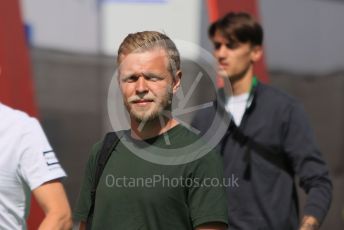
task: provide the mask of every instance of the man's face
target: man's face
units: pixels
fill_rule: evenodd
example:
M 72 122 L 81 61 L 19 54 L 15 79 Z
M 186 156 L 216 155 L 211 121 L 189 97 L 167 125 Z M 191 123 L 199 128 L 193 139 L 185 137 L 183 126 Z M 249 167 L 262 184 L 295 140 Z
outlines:
M 218 31 L 216 31 L 215 36 L 211 39 L 214 46 L 214 55 L 218 62 L 219 66 L 218 74 L 223 77 L 229 77 L 230 79 L 243 76 L 251 68 L 253 68 L 253 63 L 259 59 L 261 54 L 261 47 L 257 46 L 253 47 L 250 43 L 231 42 L 227 39 Z
M 136 53 L 130 53 L 122 58 L 119 73 L 119 83 L 123 96 L 124 103 L 131 117 L 138 121 L 147 121 L 155 119 L 165 110 L 169 110 L 173 94 L 179 86 L 180 82 L 179 72 L 175 80 L 168 69 L 168 58 L 165 50 L 158 48 L 155 49 Z

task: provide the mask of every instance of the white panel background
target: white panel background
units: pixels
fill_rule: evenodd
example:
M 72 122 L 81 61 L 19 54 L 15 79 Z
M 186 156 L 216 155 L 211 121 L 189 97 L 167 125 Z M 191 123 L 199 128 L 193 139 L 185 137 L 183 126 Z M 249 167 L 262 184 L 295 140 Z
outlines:
M 25 21 L 27 23 L 32 27 L 32 42 L 34 46 L 44 48 L 63 50 L 71 52 L 92 53 L 97 53 L 99 50 L 99 29 L 97 21 L 98 15 L 97 0 L 21 0 L 22 13 Z
M 184 40 L 192 43 L 199 44 L 200 40 L 201 13 L 202 1 L 196 0 L 166 0 L 165 3 L 119 3 L 115 1 L 105 1 L 101 7 L 101 21 L 102 27 L 101 49 L 103 53 L 110 55 L 117 53 L 117 48 L 126 35 L 137 31 L 150 30 L 155 30 L 166 33 L 170 38 L 175 39 Z
M 152 0 L 141 0 L 147 3 L 140 3 L 135 0 L 103 0 L 98 9 L 96 0 L 21 0 L 24 18 L 33 28 L 32 38 L 33 46 L 81 53 L 102 53 L 113 56 L 119 44 L 128 33 L 145 30 L 156 30 L 163 31 L 173 39 L 179 39 L 202 45 L 208 48 L 209 44 L 205 42 L 207 36 L 205 32 L 208 26 L 205 22 L 206 15 L 204 9 L 205 0 L 160 0 L 156 3 Z M 344 1 L 312 0 L 260 0 L 260 12 L 265 32 L 265 46 L 268 69 L 273 70 L 282 70 L 291 71 L 296 73 L 321 74 L 328 72 L 340 71 L 344 69 Z

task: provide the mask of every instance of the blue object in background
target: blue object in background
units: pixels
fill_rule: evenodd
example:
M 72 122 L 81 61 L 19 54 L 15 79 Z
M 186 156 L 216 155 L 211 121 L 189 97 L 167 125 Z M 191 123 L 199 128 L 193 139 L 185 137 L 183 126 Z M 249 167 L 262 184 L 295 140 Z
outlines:
M 32 44 L 32 42 L 33 30 L 31 25 L 27 23 L 24 23 L 24 27 L 25 39 L 28 46 L 31 46 Z

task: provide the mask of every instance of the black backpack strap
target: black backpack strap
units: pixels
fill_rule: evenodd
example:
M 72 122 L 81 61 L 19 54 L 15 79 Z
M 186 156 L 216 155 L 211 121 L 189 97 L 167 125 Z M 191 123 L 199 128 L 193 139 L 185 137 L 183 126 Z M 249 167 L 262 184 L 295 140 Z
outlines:
M 94 210 L 95 205 L 96 191 L 99 181 L 104 169 L 107 162 L 120 139 L 123 134 L 122 131 L 118 131 L 120 132 L 111 132 L 107 133 L 105 137 L 101 148 L 99 152 L 98 152 L 96 168 L 94 176 L 94 178 L 91 190 L 91 204 L 87 219 L 86 226 L 86 230 L 90 230 L 91 228 Z

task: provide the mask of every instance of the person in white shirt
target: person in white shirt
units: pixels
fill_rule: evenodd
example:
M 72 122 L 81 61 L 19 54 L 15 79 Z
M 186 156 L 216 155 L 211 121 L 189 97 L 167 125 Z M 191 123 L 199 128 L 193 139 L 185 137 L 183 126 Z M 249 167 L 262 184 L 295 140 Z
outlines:
M 66 176 L 37 119 L 30 117 L 25 113 L 11 108 L 5 105 L 0 103 L 0 198 L 0 229 L 27 229 L 26 222 L 30 205 L 30 194 L 32 193 L 43 210 L 45 214 L 45 218 L 41 223 L 39 229 L 58 229 L 71 229 L 71 213 L 68 201 L 62 184 L 59 180 Z
M 242 119 L 246 109 L 247 103 L 247 101 L 249 97 L 249 93 L 245 93 L 238 95 L 234 95 L 228 98 L 226 105 L 225 103 L 225 108 L 227 112 L 231 115 L 236 126 L 240 126 L 241 122 Z
M 255 75 L 254 66 L 261 58 L 263 53 L 263 29 L 259 22 L 246 12 L 230 12 L 211 24 L 208 31 L 208 35 L 214 47 L 214 55 L 218 63 L 218 75 L 224 79 L 225 86 L 230 84 L 231 88 L 225 87 L 219 90 L 219 96 L 232 95 L 223 98 L 225 103 L 221 103 L 220 97 L 213 101 L 213 105 L 198 111 L 190 125 L 202 134 L 207 132 L 219 110 L 225 109 L 224 118 L 232 118 L 226 133 L 222 138 L 218 146 L 224 162 L 224 174 L 226 178 L 231 178 L 234 174 L 238 182 L 238 186 L 227 189 L 229 229 L 234 230 L 269 229 L 288 230 L 293 229 L 306 230 L 318 230 L 323 222 L 330 208 L 333 188 L 327 165 L 318 147 L 311 127 L 301 103 L 291 96 L 273 87 L 260 82 Z M 299 185 L 307 195 L 307 199 L 301 213 L 296 190 Z M 216 131 L 211 135 L 217 135 Z

